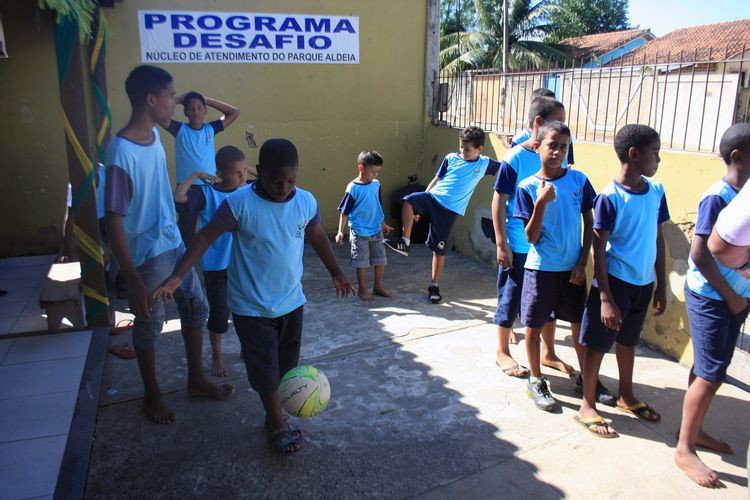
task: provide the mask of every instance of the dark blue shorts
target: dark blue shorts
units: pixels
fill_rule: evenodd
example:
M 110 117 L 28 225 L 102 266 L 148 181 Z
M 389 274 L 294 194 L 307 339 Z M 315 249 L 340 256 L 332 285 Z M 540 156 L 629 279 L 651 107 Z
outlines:
M 693 373 L 704 380 L 721 382 L 725 379 L 727 369 L 731 361 L 734 351 L 736 342 L 742 326 L 748 314 L 748 309 L 736 315 L 731 314 L 725 301 L 707 298 L 695 293 L 686 286 L 685 291 L 686 307 L 690 325 L 694 359 Z
M 445 255 L 445 250 L 449 236 L 458 214 L 441 206 L 428 192 L 417 192 L 404 197 L 404 201 L 408 201 L 412 205 L 414 212 L 420 215 L 429 215 L 430 221 L 428 238 L 426 244 L 429 248 L 439 255 Z
M 255 317 L 233 314 L 234 327 L 240 341 L 248 378 L 251 387 L 262 396 L 271 395 L 277 391 L 281 378 L 286 372 L 298 365 L 301 343 L 301 338 L 303 319 L 303 305 L 293 311 L 277 318 Z
M 227 332 L 228 328 L 229 311 L 228 300 L 227 269 L 212 271 L 204 271 L 204 281 L 209 308 L 209 312 L 207 328 L 210 332 L 223 334 Z
M 582 318 L 586 300 L 586 285 L 575 285 L 569 282 L 571 271 L 564 271 L 560 272 L 526 269 L 524 273 L 523 284 L 521 296 L 521 319 L 524 326 L 532 328 L 542 328 L 553 312 L 555 318 L 572 323 L 580 323 Z
M 650 306 L 653 290 L 653 283 L 646 285 L 640 286 L 629 283 L 609 275 L 609 285 L 615 303 L 620 311 L 622 319 L 621 329 L 617 331 L 608 328 L 601 322 L 601 306 L 600 291 L 595 280 L 592 285 L 586 305 L 583 317 L 580 336 L 580 343 L 597 351 L 604 353 L 608 353 L 614 342 L 630 347 L 636 346 L 640 338 L 644 321 Z
M 508 328 L 512 327 L 515 320 L 518 316 L 520 312 L 521 297 L 527 253 L 519 253 L 513 252 L 513 268 L 507 268 L 499 267 L 497 280 L 498 300 L 497 308 L 493 320 L 494 323 L 502 327 Z

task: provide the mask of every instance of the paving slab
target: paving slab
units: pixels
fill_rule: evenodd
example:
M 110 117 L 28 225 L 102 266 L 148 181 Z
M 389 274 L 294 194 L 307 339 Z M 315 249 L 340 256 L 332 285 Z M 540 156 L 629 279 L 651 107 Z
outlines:
M 524 381 L 505 376 L 495 365 L 496 327 L 490 323 L 495 303 L 495 271 L 454 253 L 448 256 L 443 284 L 445 303 L 435 306 L 426 301 L 430 254 L 420 246 L 407 259 L 391 254 L 384 282 L 398 297 L 370 302 L 335 298 L 329 277 L 309 247 L 306 252 L 303 282 L 307 298 L 301 362 L 313 364 L 327 374 L 332 386 L 332 402 L 322 415 L 298 423 L 306 435 L 302 450 L 291 456 L 278 456 L 266 448 L 261 404 L 246 382 L 237 339 L 231 331 L 224 337 L 224 348 L 237 394 L 231 400 L 220 402 L 186 398 L 186 360 L 178 323 L 171 320 L 157 342 L 157 371 L 166 399 L 179 419 L 174 425 L 161 426 L 148 422 L 140 411 L 142 390 L 136 362 L 107 356 L 86 492 L 88 498 L 192 497 L 327 498 L 333 497 L 442 498 L 545 498 L 574 497 L 670 498 L 682 494 L 746 499 L 745 451 L 750 433 L 747 424 L 750 394 L 728 384 L 720 388 L 705 428 L 732 443 L 739 452 L 734 456 L 700 453 L 720 474 L 726 487 L 720 492 L 701 491 L 672 464 L 674 438 L 689 371 L 645 346 L 637 349 L 635 392 L 662 412 L 663 423 L 648 425 L 611 409 L 602 409 L 623 436 L 613 442 L 595 438 L 575 424 L 572 418 L 581 402 L 574 392 L 574 381 L 560 373 L 544 370 L 563 411 L 553 415 L 536 410 L 524 391 Z M 559 324 L 555 346 L 561 358 L 576 366 L 568 325 Z M 601 380 L 614 392 L 617 387 L 617 368 L 613 354 L 605 355 Z M 511 347 L 518 362 L 526 362 L 523 334 L 519 345 Z M 130 342 L 129 333 L 110 338 L 110 343 Z M 346 265 L 347 248 L 335 249 L 340 262 Z M 203 352 L 208 367 L 208 345 Z

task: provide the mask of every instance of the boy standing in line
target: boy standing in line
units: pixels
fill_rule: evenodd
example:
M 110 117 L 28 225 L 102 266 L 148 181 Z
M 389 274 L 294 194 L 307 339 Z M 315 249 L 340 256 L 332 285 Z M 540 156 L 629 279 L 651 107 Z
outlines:
M 703 487 L 716 487 L 719 476 L 702 462 L 695 451 L 698 445 L 724 453 L 733 453 L 730 445 L 705 433 L 702 426 L 715 393 L 726 377 L 726 371 L 731 361 L 739 332 L 748 314 L 748 299 L 750 295 L 750 279 L 737 270 L 726 267 L 718 262 L 708 250 L 708 241 L 720 213 L 737 195 L 750 178 L 750 124 L 740 123 L 730 127 L 722 136 L 719 151 L 727 167 L 727 175 L 712 185 L 704 194 L 699 203 L 694 235 L 691 248 L 685 292 L 686 307 L 690 324 L 694 360 L 683 405 L 683 412 L 674 462 L 693 480 Z
M 244 153 L 234 146 L 225 146 L 216 153 L 216 161 L 218 178 L 205 172 L 196 171 L 192 174 L 175 189 L 174 195 L 175 203 L 186 212 L 198 214 L 200 227 L 207 225 L 222 202 L 231 194 L 245 186 L 248 170 Z M 228 329 L 229 310 L 227 292 L 227 271 L 230 261 L 232 242 L 232 235 L 228 233 L 223 235 L 206 251 L 201 260 L 201 268 L 203 272 L 205 288 L 209 306 L 209 315 L 207 324 L 212 350 L 212 368 L 211 372 L 214 376 L 225 377 L 229 374 L 224 364 L 221 342 L 223 335 Z M 204 183 L 195 185 L 200 189 L 190 189 L 198 178 Z
M 497 161 L 481 154 L 484 148 L 485 134 L 481 128 L 472 126 L 462 130 L 459 139 L 459 152 L 447 154 L 435 176 L 424 192 L 413 193 L 405 197 L 402 209 L 402 237 L 398 240 L 384 242 L 387 246 L 401 255 L 408 256 L 410 247 L 410 237 L 415 215 L 428 214 L 430 218 L 430 228 L 426 245 L 433 251 L 433 257 L 431 271 L 431 281 L 428 287 L 428 298 L 431 303 L 436 304 L 442 300 L 439 285 L 445 260 L 445 251 L 450 233 L 457 217 L 463 215 L 475 188 L 484 175 L 496 175 L 500 165 Z
M 526 128 L 516 133 L 511 140 L 510 146 L 512 148 L 527 141 L 533 137 L 533 128 L 530 124 L 529 128 Z M 530 105 L 537 97 L 547 97 L 557 100 L 554 92 L 546 88 L 538 88 L 532 91 Z M 566 158 L 562 166 L 568 168 L 575 163 L 574 159 L 573 144 L 572 137 Z M 564 122 L 566 120 L 559 120 Z
M 566 154 L 571 131 L 562 122 L 552 121 L 540 126 L 535 144 L 541 158 L 541 168 L 538 173 L 523 180 L 517 189 L 514 216 L 524 221 L 526 237 L 530 245 L 525 267 L 521 300 L 521 317 L 526 329 L 525 341 L 530 371 L 527 393 L 539 410 L 552 411 L 557 408 L 557 402 L 550 394 L 546 380 L 541 376 L 539 339 L 542 328 L 553 312 L 556 319 L 570 322 L 574 346 L 580 360 L 583 355 L 583 348 L 579 343 L 580 324 L 586 299 L 585 270 L 592 241 L 592 205 L 595 193 L 583 172 L 561 168 Z
M 615 179 L 603 189 L 594 202 L 594 222 L 593 257 L 595 276 L 588 298 L 582 323 L 580 342 L 585 348 L 583 372 L 584 391 L 582 404 L 575 421 L 598 437 L 613 438 L 619 435 L 596 411 L 596 382 L 603 357 L 615 342 L 619 374 L 619 391 L 618 408 L 645 420 L 658 421 L 661 417 L 652 407 L 634 397 L 632 382 L 635 351 L 652 298 L 656 315 L 663 314 L 666 305 L 665 245 L 661 225 L 670 218 L 663 186 L 657 181 L 650 179 L 658 170 L 660 142 L 658 132 L 645 125 L 629 124 L 619 130 L 614 141 L 614 147 L 621 164 L 621 170 Z
M 205 172 L 211 175 L 216 175 L 215 150 L 215 135 L 221 132 L 233 123 L 239 115 L 239 110 L 233 106 L 212 98 L 204 96 L 197 92 L 192 91 L 177 97 L 176 103 L 184 105 L 184 114 L 188 119 L 188 123 L 171 120 L 165 129 L 175 137 L 176 177 L 177 184 L 182 183 L 195 172 Z M 179 230 L 186 246 L 194 235 L 198 214 L 185 211 L 186 206 L 182 205 L 179 209 L 178 215 Z M 207 112 L 207 107 L 212 107 L 223 114 L 222 118 L 206 123 L 204 122 Z M 200 190 L 197 179 L 193 182 L 195 190 Z
M 167 424 L 175 421 L 175 417 L 164 401 L 156 377 L 154 341 L 161 330 L 164 318 L 164 305 L 151 301 L 151 294 L 171 273 L 184 251 L 178 230 L 164 151 L 155 124 L 169 122 L 175 106 L 172 76 L 159 67 L 142 65 L 132 71 L 124 84 L 132 107 L 130 121 L 111 141 L 108 150 L 105 195 L 106 223 L 111 248 L 128 284 L 130 308 L 134 315 L 133 342 L 145 391 L 143 410 L 153 422 Z M 180 319 L 188 366 L 188 395 L 226 399 L 235 392 L 232 384 L 218 386 L 205 379 L 202 366 L 202 334 L 207 315 L 206 302 L 196 273 L 192 269 L 175 293 Z
M 358 295 L 362 300 L 369 301 L 375 299 L 368 290 L 366 284 L 366 269 L 374 265 L 374 281 L 373 294 L 388 298 L 394 297 L 393 293 L 384 288 L 382 281 L 385 269 L 386 259 L 383 234 L 388 234 L 393 228 L 385 224 L 381 201 L 381 193 L 380 182 L 376 179 L 383 165 L 383 158 L 377 151 L 365 150 L 360 153 L 357 159 L 358 176 L 347 185 L 345 194 L 339 205 L 340 216 L 338 230 L 335 240 L 338 245 L 342 245 L 344 237 L 343 231 L 348 219 L 350 230 L 351 255 L 350 264 L 356 269 L 358 282 Z
M 233 243 L 229 276 L 229 306 L 233 315 L 234 327 L 240 341 L 250 385 L 259 395 L 266 412 L 265 424 L 269 446 L 282 455 L 300 450 L 302 436 L 300 431 L 290 427 L 283 418 L 278 391 L 281 376 L 298 365 L 301 342 L 304 297 L 302 284 L 304 241 L 306 237 L 331 275 L 337 296 L 344 297 L 353 291 L 351 284 L 339 268 L 321 221 L 318 204 L 312 193 L 295 187 L 298 170 L 298 155 L 295 146 L 287 139 L 270 139 L 263 144 L 259 151 L 258 180 L 230 196 L 223 202 L 210 221 L 194 238 L 173 274 L 155 294 L 155 298 L 168 299 L 179 289 L 184 278 L 211 244 L 225 232 L 233 232 Z

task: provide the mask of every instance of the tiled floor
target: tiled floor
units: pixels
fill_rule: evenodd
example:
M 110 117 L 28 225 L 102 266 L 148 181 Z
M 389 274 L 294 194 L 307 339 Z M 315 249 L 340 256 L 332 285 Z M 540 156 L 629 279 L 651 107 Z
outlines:
M 54 494 L 59 470 L 66 444 L 91 337 L 91 331 L 82 331 L 0 340 L 0 446 L 0 498 L 7 499 L 39 497 Z
M 38 298 L 45 278 L 55 255 L 47 256 L 33 256 L 4 259 L 0 259 L 0 289 L 9 292 L 0 298 L 0 338 L 4 335 L 15 333 L 42 331 L 47 329 L 47 321 L 43 310 L 39 307 Z
M 70 332 L 11 338 L 6 338 L 10 334 L 47 330 L 45 313 L 38 305 L 39 293 L 54 256 L 39 256 L 7 259 L 0 259 L 0 289 L 9 292 L 0 298 L 0 499 L 29 498 L 52 498 L 66 446 L 91 338 L 91 331 Z

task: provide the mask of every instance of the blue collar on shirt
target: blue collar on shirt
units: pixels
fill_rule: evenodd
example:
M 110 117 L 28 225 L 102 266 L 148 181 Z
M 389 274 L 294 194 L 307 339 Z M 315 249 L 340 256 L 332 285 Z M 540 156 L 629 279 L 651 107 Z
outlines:
M 262 186 L 258 181 L 254 181 L 251 185 L 251 188 L 257 195 L 266 200 L 275 203 L 285 203 L 291 200 L 296 194 L 296 186 L 290 194 L 285 200 L 281 201 L 276 200 L 269 196 Z

